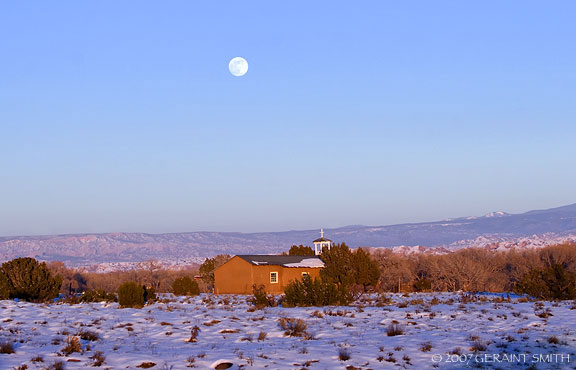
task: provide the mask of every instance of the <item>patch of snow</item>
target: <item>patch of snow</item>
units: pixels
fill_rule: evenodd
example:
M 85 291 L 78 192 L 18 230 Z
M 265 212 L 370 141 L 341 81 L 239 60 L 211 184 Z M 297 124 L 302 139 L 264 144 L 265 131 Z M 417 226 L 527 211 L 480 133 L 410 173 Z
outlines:
M 308 259 L 303 259 L 301 262 L 295 263 L 284 264 L 283 266 L 286 267 L 298 267 L 307 268 L 305 267 L 314 268 L 322 268 L 325 266 L 323 262 L 323 261 L 318 258 L 306 258 Z
M 232 295 L 217 296 L 204 294 L 190 298 L 162 295 L 160 301 L 140 309 L 120 309 L 116 303 L 60 304 L 36 304 L 24 302 L 0 301 L 0 341 L 13 343 L 15 354 L 0 354 L 0 369 L 11 369 L 24 365 L 31 369 L 42 369 L 58 361 L 64 362 L 67 370 L 92 369 L 94 353 L 99 350 L 106 358 L 102 368 L 115 369 L 138 368 L 143 362 L 155 362 L 158 369 L 186 370 L 191 367 L 202 369 L 214 368 L 225 361 L 235 364 L 230 369 L 270 369 L 279 370 L 299 368 L 326 369 L 341 369 L 347 366 L 358 368 L 457 369 L 486 366 L 480 361 L 495 354 L 527 354 L 527 362 L 514 361 L 488 364 L 490 368 L 515 369 L 534 365 L 533 356 L 563 354 L 563 358 L 551 358 L 556 362 L 538 363 L 538 368 L 573 368 L 575 361 L 576 326 L 572 301 L 544 302 L 535 303 L 507 293 L 484 293 L 464 296 L 460 293 L 387 294 L 392 301 L 390 305 L 376 306 L 377 296 L 365 295 L 357 306 L 339 307 L 272 307 L 254 311 L 246 296 Z M 278 321 L 280 317 L 303 319 L 312 338 L 286 336 Z M 92 341 L 80 340 L 83 351 L 66 356 L 61 353 L 68 336 L 75 336 L 86 330 L 96 333 L 99 339 Z M 398 324 L 403 330 L 401 335 L 387 336 L 389 324 Z M 338 360 L 338 353 L 343 347 L 351 356 L 346 362 Z M 470 348 L 477 342 L 486 345 L 485 351 L 475 352 Z M 200 327 L 196 342 L 188 341 L 195 326 Z M 462 356 L 447 357 L 459 347 Z M 31 359 L 38 356 L 43 358 L 43 363 L 33 363 Z M 537 315 L 548 311 L 553 315 L 546 318 Z M 558 343 L 549 343 L 551 336 L 557 337 Z M 421 349 L 430 344 L 429 352 Z M 570 353 L 570 362 L 565 358 Z

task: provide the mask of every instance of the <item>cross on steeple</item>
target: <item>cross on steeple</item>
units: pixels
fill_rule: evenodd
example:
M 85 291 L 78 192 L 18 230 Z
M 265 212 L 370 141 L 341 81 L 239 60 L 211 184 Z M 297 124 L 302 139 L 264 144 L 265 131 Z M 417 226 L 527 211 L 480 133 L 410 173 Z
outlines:
M 327 239 L 324 238 L 324 232 L 322 227 L 320 233 L 321 237 L 320 238 L 313 241 L 314 247 L 315 255 L 320 255 L 322 252 L 323 248 L 327 248 L 329 250 L 331 247 L 331 240 Z

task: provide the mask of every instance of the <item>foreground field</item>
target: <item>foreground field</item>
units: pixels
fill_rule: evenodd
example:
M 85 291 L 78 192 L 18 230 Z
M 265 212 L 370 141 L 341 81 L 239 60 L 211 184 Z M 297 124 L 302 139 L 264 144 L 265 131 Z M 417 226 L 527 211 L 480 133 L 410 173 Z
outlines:
M 108 369 L 141 368 L 163 369 L 216 368 L 222 359 L 234 364 L 232 368 L 307 369 L 357 369 L 406 368 L 410 369 L 459 368 L 576 368 L 576 311 L 573 302 L 527 302 L 490 295 L 472 297 L 455 294 L 412 294 L 408 295 L 390 295 L 391 301 L 377 303 L 375 296 L 350 307 L 296 308 L 278 307 L 255 311 L 243 296 L 201 296 L 187 299 L 167 296 L 160 302 L 141 309 L 119 309 L 117 304 L 64 304 L 44 305 L 0 300 L 0 369 L 10 369 L 25 365 L 30 369 L 56 368 L 61 360 L 65 369 L 85 369 L 103 361 L 101 366 Z

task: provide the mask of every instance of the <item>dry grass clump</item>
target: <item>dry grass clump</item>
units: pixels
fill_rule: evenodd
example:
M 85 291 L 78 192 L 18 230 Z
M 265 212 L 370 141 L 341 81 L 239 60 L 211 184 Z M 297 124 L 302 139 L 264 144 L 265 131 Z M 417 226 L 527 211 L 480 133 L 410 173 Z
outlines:
M 192 368 L 197 366 L 196 365 L 195 363 L 196 361 L 195 357 L 191 356 L 189 356 L 186 360 L 186 367 Z
M 145 369 L 154 367 L 155 365 L 156 367 L 156 363 L 147 361 L 148 362 L 144 361 L 146 362 L 143 362 L 139 365 L 135 366 L 138 368 L 142 368 Z
M 79 331 L 77 335 L 78 336 L 83 340 L 93 341 L 97 341 L 99 338 L 99 337 L 98 333 L 91 331 L 82 329 L 82 330 Z
M 380 307 L 390 305 L 394 304 L 393 303 L 393 299 L 385 294 L 379 294 L 376 306 Z
M 552 337 L 547 338 L 548 343 L 553 344 L 559 344 L 559 339 L 554 335 L 550 336 Z
M 475 352 L 479 352 L 486 351 L 487 347 L 487 345 L 482 341 L 478 339 L 478 340 L 473 341 L 471 348 L 470 346 L 470 351 Z
M 89 358 L 93 361 L 92 366 L 97 367 L 98 367 L 102 366 L 105 362 L 106 357 L 105 356 L 101 351 L 97 351 L 90 357 Z
M 15 353 L 15 351 L 12 343 L 10 342 L 4 342 L 0 343 L 0 354 L 11 354 Z
M 425 302 L 424 301 L 422 298 L 416 298 L 418 299 L 413 299 L 409 302 L 411 306 L 412 305 L 424 305 Z
M 301 319 L 289 318 L 283 318 L 285 317 L 279 319 L 279 325 L 284 331 L 284 335 L 289 336 L 296 336 L 298 337 L 307 336 L 307 325 L 305 321 Z
M 193 343 L 197 342 L 197 337 L 200 331 L 201 331 L 199 327 L 198 326 L 194 326 L 191 330 L 191 336 L 188 340 L 187 342 Z
M 44 370 L 63 370 L 65 369 L 63 361 L 56 361 L 44 368 Z
M 478 301 L 478 297 L 477 296 L 470 293 L 464 293 L 459 296 L 459 300 L 462 304 L 466 304 L 473 303 Z
M 212 326 L 221 322 L 220 320 L 214 320 L 216 319 L 212 320 L 208 322 L 203 323 L 204 326 L 208 326 L 208 327 Z
M 82 347 L 78 337 L 74 336 L 68 336 L 66 340 L 66 344 L 62 349 L 62 353 L 66 356 L 67 356 L 73 353 L 79 353 L 82 351 Z
M 233 334 L 238 333 L 241 331 L 238 329 L 222 329 L 224 330 L 220 330 L 219 333 L 224 334 Z
M 341 361 L 346 361 L 350 359 L 351 358 L 350 353 L 346 348 L 340 348 L 338 351 L 338 359 Z
M 450 354 L 457 355 L 462 355 L 462 351 L 461 347 L 455 347 L 450 353 Z
M 262 341 L 266 339 L 267 335 L 267 333 L 262 331 L 261 331 L 258 336 L 257 339 L 258 341 Z
M 536 316 L 540 317 L 545 319 L 553 315 L 550 308 L 545 308 L 547 309 L 543 310 L 540 312 L 535 311 Z
M 322 318 L 323 318 L 324 314 L 317 310 L 315 310 L 315 311 L 311 313 L 311 317 Z
M 430 352 L 432 348 L 432 344 L 430 342 L 426 342 L 421 345 L 420 350 L 423 352 Z
M 133 328 L 133 324 L 131 323 L 127 323 L 123 324 L 120 324 L 113 328 L 126 328 L 126 330 L 131 332 L 131 331 L 135 330 Z
M 395 363 L 398 361 L 394 358 L 393 353 L 388 353 L 388 357 L 384 360 L 391 363 Z
M 44 360 L 42 356 L 39 355 L 34 357 L 30 360 L 30 362 L 35 363 L 40 362 L 44 362 Z
M 350 314 L 349 318 L 354 318 L 355 316 L 351 311 L 345 310 L 335 310 L 337 311 L 329 310 L 325 310 L 324 313 L 329 316 L 339 316 L 344 317 Z
M 388 327 L 386 333 L 387 331 L 387 336 L 392 336 L 403 335 L 404 333 L 404 327 L 401 325 L 397 323 L 391 323 Z

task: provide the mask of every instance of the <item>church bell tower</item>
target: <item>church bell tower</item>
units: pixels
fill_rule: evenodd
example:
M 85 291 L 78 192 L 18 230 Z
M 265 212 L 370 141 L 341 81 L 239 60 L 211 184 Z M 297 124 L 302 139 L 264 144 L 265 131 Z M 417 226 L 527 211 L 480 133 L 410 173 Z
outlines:
M 324 234 L 323 229 L 321 229 L 320 234 L 320 238 L 317 239 L 313 241 L 314 247 L 315 255 L 321 255 L 322 251 L 322 250 L 325 246 L 328 250 L 330 250 L 332 241 L 328 239 L 324 238 Z

